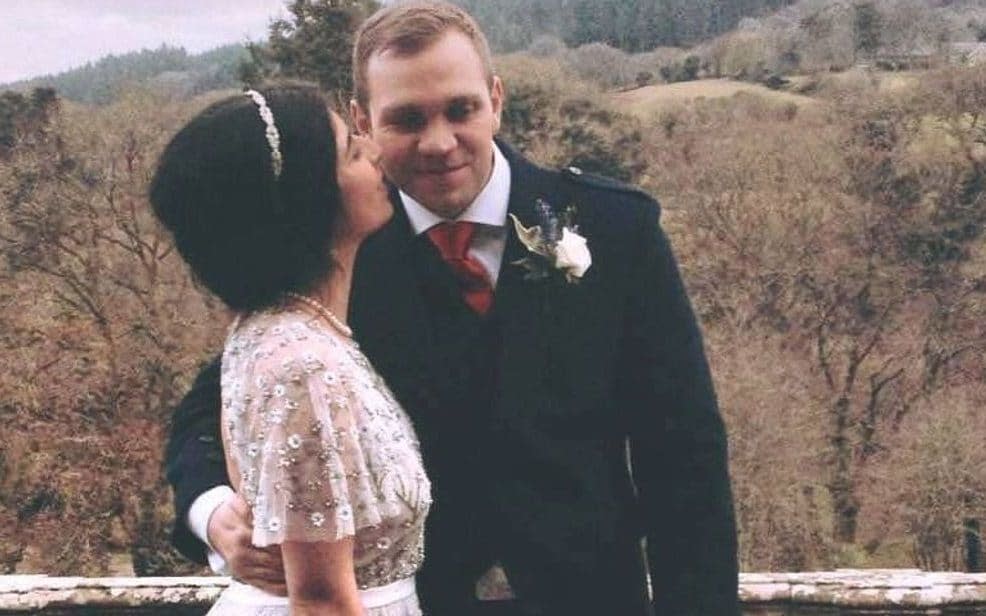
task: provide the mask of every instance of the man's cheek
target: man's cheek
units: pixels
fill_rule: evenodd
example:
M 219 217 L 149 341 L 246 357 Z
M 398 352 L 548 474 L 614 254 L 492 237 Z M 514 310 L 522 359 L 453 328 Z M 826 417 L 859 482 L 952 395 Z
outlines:
M 380 164 L 386 176 L 392 180 L 398 180 L 401 176 L 401 167 L 398 160 L 384 156 L 380 160 Z

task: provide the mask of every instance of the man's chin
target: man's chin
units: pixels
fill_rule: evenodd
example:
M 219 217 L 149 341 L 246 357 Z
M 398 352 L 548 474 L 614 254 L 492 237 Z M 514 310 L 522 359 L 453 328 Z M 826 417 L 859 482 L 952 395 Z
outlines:
M 469 206 L 470 201 L 457 198 L 448 191 L 440 192 L 427 191 L 416 194 L 409 192 L 412 197 L 425 208 L 437 215 L 447 219 L 451 219 L 456 217 Z
M 468 205 L 455 202 L 451 203 L 445 202 L 435 204 L 431 204 L 424 202 L 420 202 L 424 207 L 435 214 L 446 219 L 453 219 L 457 217 L 465 210 Z

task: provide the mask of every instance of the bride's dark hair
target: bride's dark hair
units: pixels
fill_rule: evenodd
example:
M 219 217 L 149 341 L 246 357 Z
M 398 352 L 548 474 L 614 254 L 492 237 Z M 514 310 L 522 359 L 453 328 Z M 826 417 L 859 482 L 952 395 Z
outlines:
M 274 172 L 271 146 L 265 134 L 266 125 L 255 102 L 244 93 L 218 101 L 200 113 L 175 135 L 161 156 L 149 193 L 156 216 L 172 233 L 176 247 L 200 281 L 230 307 L 243 312 L 275 304 L 286 291 L 307 292 L 332 267 L 329 253 L 332 228 L 340 208 L 335 140 L 327 104 L 328 99 L 312 84 L 288 84 L 261 88 L 279 134 L 283 166 L 278 177 Z

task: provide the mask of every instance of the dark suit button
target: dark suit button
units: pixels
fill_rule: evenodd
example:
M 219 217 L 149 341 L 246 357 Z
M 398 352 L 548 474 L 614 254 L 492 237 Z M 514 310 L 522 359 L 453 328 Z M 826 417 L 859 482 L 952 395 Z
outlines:
M 200 442 L 207 443 L 212 443 L 216 440 L 214 436 L 205 434 L 201 434 L 197 438 Z

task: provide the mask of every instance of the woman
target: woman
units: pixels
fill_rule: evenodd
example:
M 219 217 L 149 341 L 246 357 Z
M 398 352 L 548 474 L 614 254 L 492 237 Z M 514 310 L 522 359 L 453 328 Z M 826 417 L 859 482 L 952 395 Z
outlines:
M 222 428 L 230 481 L 252 506 L 254 545 L 281 545 L 289 597 L 280 598 L 234 580 L 209 614 L 309 614 L 407 616 L 420 614 L 412 579 L 423 558 L 422 533 L 431 494 L 410 421 L 354 342 L 345 322 L 354 258 L 363 239 L 386 222 L 393 213 L 377 162 L 378 152 L 369 140 L 352 135 L 314 87 L 294 85 L 249 92 L 214 103 L 176 134 L 162 156 L 150 195 L 156 215 L 173 233 L 175 245 L 200 280 L 238 314 L 227 339 L 222 360 Z

